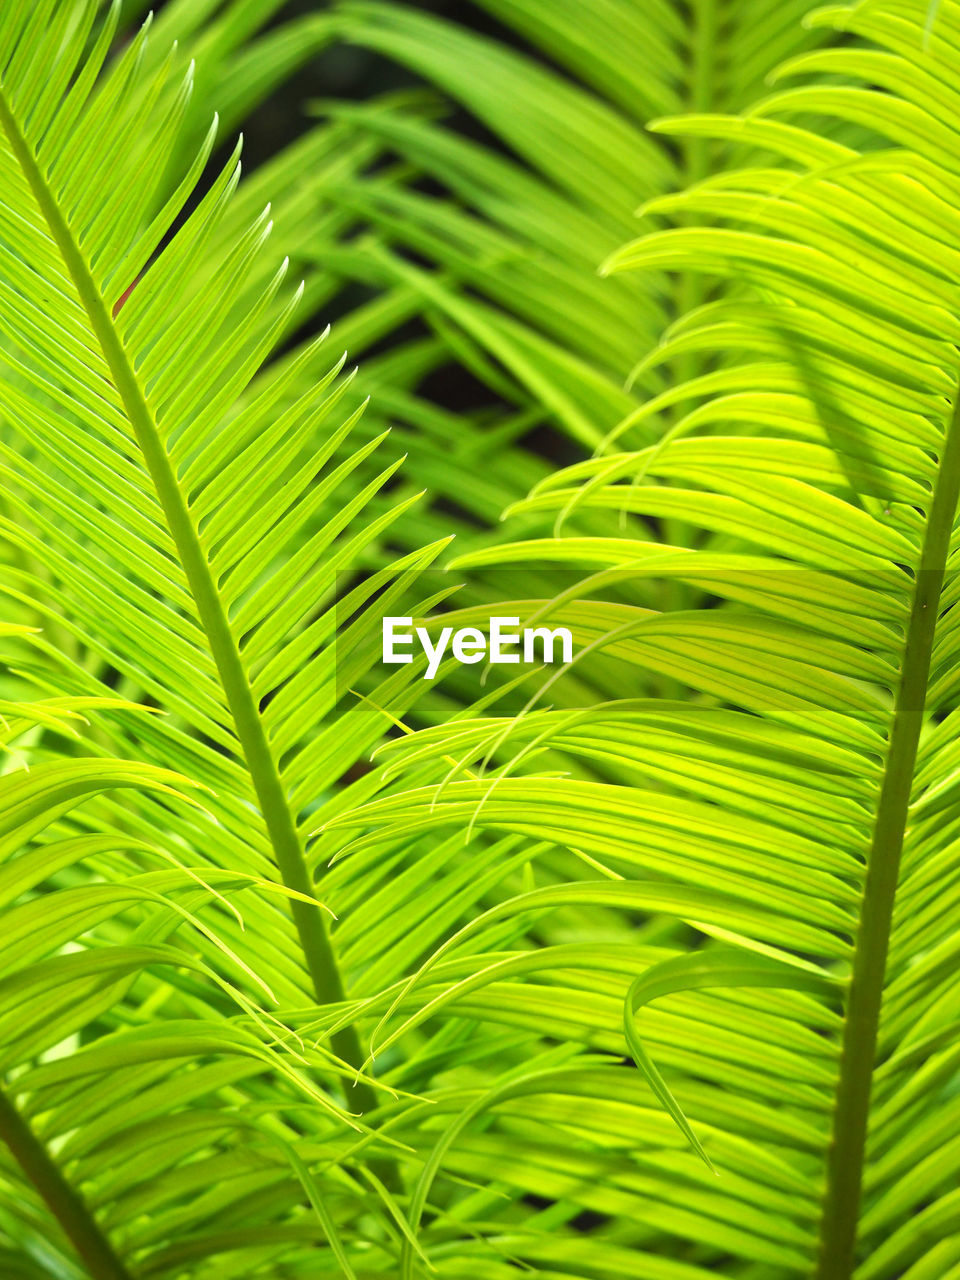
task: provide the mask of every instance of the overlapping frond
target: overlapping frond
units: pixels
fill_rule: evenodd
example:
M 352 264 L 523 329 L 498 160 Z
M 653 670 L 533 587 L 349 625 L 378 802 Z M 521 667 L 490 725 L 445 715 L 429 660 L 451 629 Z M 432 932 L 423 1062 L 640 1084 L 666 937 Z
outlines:
M 816 15 L 815 20 L 888 46 L 884 54 L 842 46 L 796 60 L 780 74 L 813 74 L 811 85 L 775 92 L 742 117 L 699 116 L 662 123 L 665 133 L 743 142 L 779 163 L 727 170 L 649 208 L 681 223 L 628 244 L 609 259 L 608 271 L 692 272 L 730 284 L 725 297 L 682 317 L 642 368 L 674 368 L 690 352 L 706 363 L 623 420 L 594 458 L 542 482 L 515 512 L 555 521 L 561 535 L 592 511 L 620 513 L 620 537 L 558 536 L 464 555 L 457 567 L 544 561 L 586 568 L 581 642 L 608 587 L 659 578 L 684 584 L 678 611 L 624 610 L 609 642 L 645 689 L 651 675 L 675 680 L 684 700 L 622 702 L 584 712 L 536 710 L 515 720 L 487 718 L 424 731 L 390 748 L 398 778 L 434 763 L 434 777 L 337 818 L 358 858 L 390 837 L 450 829 L 517 833 L 590 856 L 613 878 L 558 881 L 550 870 L 464 928 L 386 1007 L 393 1035 L 442 1009 L 470 1009 L 510 1026 L 520 1006 L 545 1035 L 630 1055 L 687 1138 L 676 1152 L 656 1147 L 656 1177 L 643 1180 L 644 1138 L 630 1143 L 619 1177 L 578 1147 L 572 1161 L 523 1114 L 510 1178 L 536 1167 L 555 1199 L 600 1215 L 643 1274 L 700 1275 L 935 1276 L 952 1266 L 955 1232 L 956 1001 L 953 968 L 956 513 L 960 466 L 957 418 L 956 117 L 946 84 L 955 51 L 956 5 L 940 5 L 930 34 L 926 5 L 875 2 Z M 689 927 L 695 946 L 606 951 L 604 932 L 574 931 L 561 946 L 548 922 L 567 907 L 592 902 L 640 919 L 657 912 Z M 516 953 L 485 945 L 485 931 L 524 918 L 548 946 Z M 804 129 L 801 121 L 835 116 L 864 130 L 861 149 Z M 443 1155 L 461 1172 L 483 1168 L 483 1145 L 462 1134 Z M 538 752 L 569 758 L 572 778 L 538 771 Z M 671 428 L 652 446 L 644 425 L 668 409 Z M 537 1244 L 513 1239 L 518 1256 L 537 1265 Z M 581 1103 L 556 1123 L 580 1134 Z M 722 1175 L 709 1177 L 692 1142 Z
M 216 966 L 207 963 L 192 938 L 202 936 L 212 954 L 237 961 L 211 921 L 210 904 L 226 904 L 258 884 L 250 875 L 177 862 L 162 848 L 117 829 L 88 830 L 81 817 L 93 796 L 112 795 L 121 813 L 127 800 L 151 792 L 171 796 L 190 782 L 155 766 L 70 756 L 24 767 L 35 733 L 72 734 L 101 714 L 132 714 L 120 699 L 59 698 L 4 705 L 2 740 L 7 762 L 0 778 L 3 806 L 0 898 L 5 939 L 0 990 L 0 1136 L 2 1140 L 3 1236 L 33 1275 L 81 1275 L 127 1278 L 134 1255 L 154 1266 L 183 1231 L 209 1236 L 212 1211 L 241 1204 L 250 1187 L 270 1187 L 295 1206 L 305 1194 L 295 1166 L 286 1158 L 282 1094 L 291 1108 L 309 1102 L 326 1112 L 329 1138 L 339 1152 L 348 1125 L 310 1081 L 306 1057 L 277 1046 L 277 1025 Z M 215 1204 L 197 1201 L 189 1212 L 177 1187 L 203 1186 L 215 1167 L 224 1181 Z M 265 1077 L 275 1086 L 279 1127 L 264 1125 L 258 1095 Z M 166 1009 L 163 1021 L 152 1016 L 158 1004 Z
M 63 888 L 66 925 L 48 896 L 25 906 L 24 931 L 50 914 L 49 938 L 33 937 L 38 961 L 112 917 L 178 888 L 209 900 L 219 930 L 198 930 L 179 967 L 217 966 L 250 1026 L 233 1029 L 207 993 L 161 983 L 113 1016 L 133 974 L 156 964 L 180 917 L 147 912 L 141 928 L 118 929 L 116 972 L 94 958 L 82 990 L 72 981 L 21 1036 L 9 1062 L 45 1158 L 67 1166 L 67 1187 L 82 1184 L 120 1263 L 162 1274 L 202 1273 L 210 1256 L 247 1249 L 239 1273 L 272 1266 L 238 1224 L 277 1228 L 277 1245 L 343 1255 L 333 1217 L 318 1195 L 310 1165 L 333 1164 L 345 1205 L 380 1194 L 353 1181 L 342 1160 L 365 1132 L 340 1106 L 370 1110 L 374 1091 L 354 1077 L 363 1059 L 352 1024 L 326 1044 L 299 1048 L 303 1071 L 277 1071 L 269 1041 L 290 1041 L 276 1015 L 257 1015 L 253 1000 L 272 1006 L 341 999 L 342 980 L 299 831 L 301 820 L 382 730 L 382 714 L 355 703 L 340 717 L 334 634 L 341 570 L 350 571 L 412 501 L 403 495 L 366 509 L 397 469 L 391 454 L 358 484 L 355 474 L 382 441 L 346 444 L 359 412 L 338 406 L 346 384 L 335 358 L 309 391 L 278 407 L 314 350 L 261 376 L 265 363 L 289 332 L 300 291 L 284 290 L 284 265 L 262 268 L 269 213 L 248 218 L 241 233 L 223 234 L 240 167 L 234 153 L 188 218 L 181 216 L 213 143 L 213 129 L 172 191 L 164 183 L 187 111 L 194 69 L 149 57 L 146 27 L 104 70 L 110 32 L 85 50 L 95 5 L 9 6 L 0 31 L 2 402 L 6 608 L 43 629 L 39 642 L 12 656 L 10 670 L 60 698 L 102 696 L 106 679 L 165 714 L 104 715 L 81 733 L 95 777 L 162 763 L 202 789 L 202 801 L 145 790 L 117 801 L 104 794 L 74 821 L 71 849 L 92 842 L 110 874 L 105 883 Z M 152 848 L 175 869 L 126 878 L 114 852 Z M 210 1061 L 229 1049 L 257 1067 L 248 1093 L 245 1074 L 204 1079 Z M 242 922 L 253 945 L 233 948 L 239 928 L 218 885 L 247 886 Z M 189 1097 L 193 1082 L 209 1118 L 164 1114 L 163 1098 Z M 129 1099 L 124 1130 L 98 1138 L 95 1118 Z M 89 1022 L 99 1034 L 81 1052 L 42 1062 Z M 64 768 L 41 734 L 31 779 Z M 139 1152 L 152 1145 L 167 1152 L 149 1180 L 138 1184 Z M 345 604 L 357 611 L 389 578 L 354 587 Z M 286 1128 L 286 1106 L 308 1108 L 310 1124 Z M 248 1131 L 264 1114 L 275 1117 L 268 1138 Z M 85 1260 L 93 1274 L 119 1274 L 107 1260 Z M 95 1079 L 83 1108 L 75 1081 Z M 428 563 L 436 548 L 409 557 L 409 565 Z M 87 898 L 107 904 L 80 919 Z M 37 1172 L 11 1142 L 28 1179 Z M 60 885 L 71 863 L 50 864 Z M 171 1015 L 148 1026 L 155 1005 Z M 51 1205 L 62 1226 L 72 1211 Z M 307 1132 L 308 1156 L 294 1147 Z
M 711 0 L 691 6 L 611 0 L 576 9 L 536 0 L 491 0 L 484 8 L 515 37 L 498 41 L 398 4 L 352 3 L 341 5 L 337 22 L 342 36 L 394 58 L 436 86 L 477 119 L 493 140 L 473 142 L 435 121 L 353 104 L 330 108 L 335 118 L 355 123 L 412 167 L 412 185 L 378 178 L 341 182 L 329 194 L 372 225 L 379 244 L 361 247 L 354 271 L 383 290 L 411 290 L 427 323 L 443 342 L 446 356 L 500 399 L 538 414 L 529 427 L 545 421 L 590 448 L 643 398 L 622 385 L 637 350 L 653 346 L 679 302 L 663 278 L 633 276 L 601 281 L 595 270 L 630 232 L 636 205 L 706 174 L 711 144 L 697 137 L 677 148 L 645 132 L 649 120 L 681 110 L 729 110 L 753 100 L 767 72 L 788 54 L 801 52 L 817 37 L 801 26 L 805 4 L 732 4 Z M 418 188 L 420 174 L 441 185 L 448 198 L 440 201 Z M 658 390 L 670 372 L 650 370 L 642 390 Z M 695 304 L 695 284 L 679 300 L 680 312 Z M 332 261 L 349 270 L 351 261 L 334 251 Z

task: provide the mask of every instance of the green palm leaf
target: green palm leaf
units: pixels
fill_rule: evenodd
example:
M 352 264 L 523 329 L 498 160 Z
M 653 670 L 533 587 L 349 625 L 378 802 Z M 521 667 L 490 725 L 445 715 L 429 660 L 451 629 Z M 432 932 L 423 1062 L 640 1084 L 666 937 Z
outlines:
M 588 714 L 554 711 L 425 731 L 395 748 L 393 767 L 489 760 L 489 778 L 451 780 L 380 799 L 333 825 L 374 830 L 347 846 L 357 854 L 400 829 L 412 835 L 452 824 L 527 835 L 587 852 L 624 879 L 543 886 L 489 910 L 453 942 L 463 962 L 442 987 L 440 955 L 393 1003 L 407 1006 L 422 983 L 425 1012 L 484 985 L 486 1017 L 511 1018 L 503 984 L 512 964 L 482 950 L 483 930 L 498 921 L 590 902 L 667 914 L 726 945 L 653 962 L 624 993 L 626 1043 L 657 1095 L 723 1175 L 715 1190 L 692 1191 L 693 1164 L 674 1162 L 646 1192 L 663 1206 L 652 1244 L 635 1235 L 642 1268 L 697 1242 L 703 1273 L 840 1276 L 937 1275 L 953 1256 L 955 1061 L 949 899 L 954 825 L 948 815 L 955 702 L 951 672 L 956 508 L 960 488 L 953 229 L 955 124 L 934 84 L 954 53 L 950 6 L 940 10 L 931 49 L 923 49 L 925 7 L 875 4 L 819 17 L 893 47 L 885 56 L 840 48 L 795 61 L 790 71 L 848 76 L 849 88 L 817 83 L 763 100 L 745 119 L 703 116 L 666 122 L 669 133 L 749 140 L 785 157 L 780 167 L 733 169 L 655 207 L 707 225 L 655 231 L 613 255 L 608 270 L 688 270 L 729 281 L 745 298 L 707 305 L 676 324 L 653 359 L 662 365 L 686 351 L 722 357 L 721 370 L 677 385 L 625 420 L 598 458 L 540 484 L 518 514 L 622 511 L 641 540 L 579 537 L 494 548 L 460 558 L 457 568 L 538 558 L 616 570 L 618 582 L 665 574 L 731 602 L 727 609 L 660 615 L 637 609 L 632 625 L 608 626 L 609 643 L 644 676 L 668 673 L 690 692 L 683 706 L 626 703 Z M 528 743 L 631 771 L 630 785 L 512 773 Z M 853 149 L 780 122 L 797 115 L 840 116 L 910 149 Z M 569 1035 L 583 997 L 537 985 L 527 1007 L 555 1035 Z M 803 1178 L 809 1192 L 754 1215 L 770 1191 L 772 1163 Z M 841 986 L 844 995 L 797 996 L 799 955 Z M 695 550 L 650 547 L 645 520 L 665 518 Z M 646 445 L 644 419 L 673 405 L 683 414 L 659 446 Z M 586 603 L 572 617 L 584 641 L 602 632 L 600 606 Z M 760 982 L 785 989 L 775 1006 L 748 994 Z M 629 1211 L 599 1195 L 580 1202 L 612 1217 Z M 662 997 L 671 1032 L 637 1005 Z M 528 961 L 536 975 L 550 969 L 549 947 Z
M 806 4 L 733 4 L 712 0 L 690 6 L 610 0 L 576 8 L 533 0 L 491 0 L 481 6 L 534 49 L 535 57 L 401 4 L 349 3 L 339 6 L 338 29 L 345 38 L 397 59 L 467 109 L 496 140 L 497 147 L 477 144 L 428 119 L 352 105 L 331 106 L 333 118 L 354 123 L 442 187 L 450 197 L 440 202 L 396 181 L 348 178 L 329 193 L 367 221 L 383 244 L 363 250 L 356 269 L 373 285 L 418 297 L 427 324 L 444 339 L 447 356 L 511 405 L 526 407 L 591 449 L 641 398 L 622 383 L 637 350 L 654 345 L 668 319 L 698 302 L 701 287 L 691 278 L 678 298 L 662 277 L 597 279 L 594 271 L 632 228 L 636 206 L 706 173 L 713 143 L 695 135 L 678 149 L 645 132 L 649 120 L 681 110 L 730 110 L 752 101 L 778 59 L 804 50 L 818 37 L 800 25 Z M 337 250 L 323 250 L 323 262 L 339 271 L 352 262 Z M 644 391 L 663 387 L 661 370 L 646 373 Z M 504 459 L 503 480 L 509 486 L 517 463 Z M 434 267 L 431 272 L 411 265 L 410 254 Z
M 225 945 L 202 919 L 206 905 L 243 886 L 247 877 L 165 865 L 160 851 L 116 831 L 77 835 L 64 828 L 99 794 L 173 793 L 185 780 L 167 771 L 144 765 L 74 758 L 9 769 L 0 779 L 3 802 L 1 896 L 5 941 L 0 988 L 0 1052 L 6 1083 L 0 1095 L 5 1234 L 20 1244 L 20 1262 L 32 1259 L 30 1274 L 77 1274 L 74 1252 L 92 1276 L 126 1277 L 130 1274 L 102 1221 L 120 1211 L 136 1180 L 107 1175 L 138 1146 L 137 1125 L 153 1117 L 151 1140 L 157 1145 L 184 1131 L 183 1115 L 160 1118 L 165 1110 L 274 1068 L 307 1096 L 316 1096 L 305 1079 L 270 1046 L 271 1030 L 241 993 L 177 942 L 178 931 L 198 929 L 222 952 Z M 39 725 L 58 734 L 111 705 L 110 700 L 62 699 L 29 702 L 5 708 L 3 744 L 10 749 Z M 177 999 L 162 975 L 193 974 L 197 985 L 175 1021 L 149 1028 L 137 990 L 145 985 Z M 260 1127 L 254 1110 L 247 1119 L 241 1110 L 216 1121 L 221 1141 L 248 1139 Z M 182 1079 L 183 1062 L 199 1062 L 203 1055 L 218 1060 Z M 118 934 L 124 924 L 146 907 L 147 919 Z M 118 1143 L 116 1107 L 130 1126 Z M 218 1009 L 225 995 L 234 1008 L 233 1020 Z M 181 1157 L 198 1146 L 195 1138 L 181 1147 Z M 101 1029 L 96 1041 L 83 1048 L 84 1037 Z
M 798 36 L 793 6 L 698 4 L 689 26 L 671 5 L 490 0 L 489 10 L 548 53 L 554 68 L 396 5 L 352 4 L 303 28 L 309 49 L 335 29 L 399 58 L 462 100 L 508 144 L 505 155 L 455 143 L 417 96 L 339 113 L 239 190 L 235 155 L 186 213 L 215 136 L 191 104 L 192 64 L 140 33 L 114 59 L 97 4 L 9 5 L 0 18 L 0 299 L 5 641 L 0 897 L 7 943 L 0 965 L 0 1254 L 12 1275 L 70 1277 L 517 1276 L 877 1280 L 950 1276 L 960 1261 L 957 1221 L 955 532 L 960 470 L 957 418 L 957 5 L 884 0 L 820 12 Z M 464 499 L 452 522 L 464 525 L 510 503 L 509 542 L 484 528 L 455 568 L 521 567 L 528 616 L 550 605 L 545 565 L 591 572 L 562 602 L 584 658 L 518 715 L 500 694 L 383 671 L 369 621 L 413 596 L 428 613 L 451 589 L 421 577 L 445 546 L 443 508 L 414 513 L 422 481 Z M 324 342 L 291 343 L 298 324 L 335 296 L 336 278 L 291 289 L 268 248 L 270 182 L 294 255 L 383 289 L 341 326 L 363 348 L 419 314 L 434 332 L 370 361 L 385 413 L 420 442 L 409 481 Z M 212 16 L 205 45 L 236 114 L 301 55 L 297 37 L 264 35 L 251 88 L 242 43 L 259 19 L 241 4 Z M 418 390 L 452 351 L 512 407 L 502 423 L 430 410 Z M 525 432 L 548 417 L 595 454 L 554 474 L 523 449 Z M 729 116 L 784 54 L 783 84 L 742 116 Z M 208 15 L 173 5 L 161 20 L 189 35 Z M 503 451 L 493 478 L 469 491 L 488 441 Z M 651 230 L 621 248 L 642 198 Z M 413 171 L 443 178 L 443 198 L 418 190 Z M 356 179 L 385 146 L 402 162 Z M 629 672 L 629 697 L 616 697 L 612 669 Z M 377 237 L 342 245 L 360 219 Z
M 62 583 L 71 565 L 73 581 L 62 588 L 75 616 L 96 619 L 102 655 L 143 681 L 218 745 L 242 759 L 265 837 L 290 888 L 301 896 L 313 893 L 288 794 L 303 776 L 281 777 L 266 721 L 278 723 L 295 668 L 282 646 L 286 639 L 300 652 L 312 642 L 301 626 L 331 574 L 330 542 L 361 507 L 364 493 L 319 527 L 284 573 L 263 582 L 264 570 L 320 511 L 322 501 L 358 459 L 345 464 L 320 487 L 308 488 L 339 436 L 311 456 L 308 441 L 335 400 L 322 381 L 298 408 L 296 429 L 290 415 L 267 425 L 278 385 L 261 394 L 224 434 L 220 421 L 286 326 L 292 303 L 273 305 L 283 274 L 247 293 L 249 267 L 267 231 L 261 219 L 231 252 L 199 269 L 198 256 L 239 176 L 235 157 L 164 252 L 155 257 L 158 242 L 188 192 L 183 190 L 156 220 L 144 222 L 152 193 L 136 149 L 122 150 L 127 129 L 143 129 L 150 94 L 135 91 L 138 41 L 90 99 L 82 77 L 60 104 L 49 90 L 67 84 L 83 46 L 69 36 L 70 10 L 60 6 L 49 32 L 12 26 L 1 110 L 9 183 L 5 258 L 21 289 L 4 314 L 13 369 L 50 401 L 42 423 L 23 421 L 33 445 L 55 468 L 61 455 L 77 458 L 101 483 L 90 493 L 48 481 L 49 519 L 35 502 L 39 480 L 11 468 L 15 502 L 37 513 L 41 538 L 10 529 Z M 319 912 L 297 898 L 292 909 L 312 982 L 322 1001 L 343 995 Z M 103 172 L 112 171 L 119 186 L 131 183 L 122 223 L 103 219 L 99 199 Z M 43 376 L 53 351 L 62 351 L 66 376 L 58 386 Z M 139 287 L 115 316 L 113 303 L 145 268 Z M 117 611 L 118 571 L 128 574 L 128 601 Z M 139 528 L 122 527 L 130 504 L 139 514 Z M 36 72 L 44 57 L 51 59 L 50 75 L 38 84 Z M 189 672 L 190 699 L 167 689 L 182 683 Z M 268 716 L 258 708 L 272 692 L 278 695 Z M 161 145 L 171 126 L 161 117 L 156 138 Z M 341 1047 L 356 1060 L 357 1049 L 346 1033 Z M 36 304 L 44 293 L 57 299 L 57 309 Z M 318 638 L 330 621 L 322 616 L 312 624 Z M 189 302 L 181 288 L 185 276 L 193 281 Z M 169 311 L 174 289 L 181 297 L 175 315 Z M 103 132 L 101 119 L 115 119 L 119 126 Z M 151 81 L 161 91 L 162 72 Z
M 321 1205 L 301 1154 L 290 1160 L 283 1122 L 266 1140 L 266 1157 L 229 1142 L 266 1107 L 275 1114 L 310 1099 L 314 1165 L 332 1137 L 347 1151 L 363 1132 L 302 1069 L 283 1066 L 267 1103 L 256 1084 L 236 1122 L 194 1125 L 176 1113 L 157 1127 L 159 1087 L 178 1100 L 183 1064 L 194 1074 L 221 1049 L 253 1058 L 260 1077 L 279 1060 L 268 1044 L 280 1031 L 250 1001 L 338 1001 L 344 989 L 298 829 L 302 812 L 345 767 L 328 759 L 330 741 L 357 735 L 357 752 L 381 727 L 369 714 L 319 728 L 336 703 L 330 648 L 337 575 L 410 504 L 401 498 L 364 518 L 364 505 L 391 476 L 395 461 L 343 497 L 342 488 L 375 445 L 363 445 L 336 466 L 325 466 L 356 419 L 327 425 L 338 402 L 337 365 L 285 414 L 275 406 L 304 362 L 276 366 L 271 383 L 236 403 L 288 326 L 298 293 L 279 299 L 284 271 L 256 272 L 269 226 L 264 217 L 209 251 L 239 174 L 236 154 L 162 250 L 213 142 L 211 130 L 186 178 L 167 197 L 161 184 L 189 103 L 193 67 L 171 84 L 172 62 L 150 64 L 143 31 L 98 81 L 109 37 L 84 50 L 94 6 L 11 7 L 0 36 L 3 291 L 6 536 L 16 558 L 3 587 L 14 608 L 68 637 L 60 652 L 47 642 L 15 658 L 15 670 L 48 688 L 97 695 L 111 670 L 172 714 L 170 719 L 106 717 L 82 737 L 104 758 L 88 767 L 109 781 L 116 753 L 173 763 L 204 788 L 203 804 L 144 794 L 125 807 L 104 801 L 82 820 L 139 849 L 148 840 L 189 872 L 150 873 L 138 882 L 65 887 L 62 909 L 40 899 L 6 918 L 26 936 L 49 914 L 41 949 L 56 950 L 139 903 L 149 905 L 177 886 L 222 897 L 217 884 L 252 886 L 244 922 L 263 941 L 244 952 L 219 931 L 201 930 L 179 964 L 206 973 L 214 959 L 239 1002 L 241 1025 L 226 1025 L 222 990 L 156 987 L 151 998 L 171 1007 L 174 1020 L 145 1030 L 135 1007 L 111 1020 L 118 980 L 158 958 L 120 957 L 116 979 L 95 972 L 85 987 L 65 986 L 75 1017 L 50 1009 L 43 1026 L 23 1028 L 11 1069 L 55 1047 L 88 1024 L 111 1033 L 61 1062 L 42 1062 L 16 1078 L 16 1090 L 44 1120 L 37 1140 L 11 1115 L 7 1142 L 28 1177 L 51 1183 L 51 1155 L 83 1120 L 88 1144 L 95 1138 L 94 1116 L 125 1099 L 115 1077 L 129 1069 L 148 1088 L 141 1107 L 131 1094 L 128 1123 L 168 1149 L 157 1183 L 137 1189 L 137 1145 L 116 1134 L 90 1159 L 79 1150 L 46 1202 L 94 1275 L 127 1274 L 116 1259 L 124 1254 L 160 1273 L 181 1266 L 175 1241 L 197 1259 L 228 1249 L 228 1213 L 266 1186 L 257 1221 L 282 1221 L 306 1194 Z M 368 1111 L 374 1092 L 354 1075 L 362 1060 L 354 1026 L 346 1025 L 326 1049 L 299 1051 L 313 1078 L 346 1079 L 345 1095 Z M 88 1185 L 109 1233 L 132 1212 L 122 1245 L 80 1241 L 93 1222 L 71 1184 Z M 304 1234 L 342 1254 L 334 1219 L 319 1209 Z M 98 1094 L 81 1109 L 74 1082 L 93 1076 Z M 232 1081 L 214 1077 L 198 1096 L 229 1097 Z M 216 1184 L 218 1167 L 226 1188 L 197 1199 L 195 1187 Z M 107 940 L 137 941 L 124 920 Z M 30 774 L 39 790 L 47 769 L 73 768 L 50 763 Z M 60 816 L 51 797 L 40 813 L 46 823 Z M 143 1078 L 142 1065 L 173 1064 Z

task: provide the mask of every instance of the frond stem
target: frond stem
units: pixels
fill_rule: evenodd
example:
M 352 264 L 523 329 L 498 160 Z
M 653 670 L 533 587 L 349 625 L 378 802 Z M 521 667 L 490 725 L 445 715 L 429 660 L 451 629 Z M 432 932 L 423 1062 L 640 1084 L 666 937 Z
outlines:
M 61 1227 L 89 1271 L 93 1280 L 131 1280 L 130 1274 L 115 1253 L 83 1199 L 66 1181 L 44 1145 L 36 1136 L 4 1091 L 0 1089 L 0 1139 L 6 1145 Z
M 841 1061 L 821 1227 L 817 1280 L 849 1280 L 855 1268 L 859 1212 L 871 1092 L 891 924 L 925 703 L 940 598 L 960 490 L 960 395 L 958 391 L 942 450 L 915 583 L 883 779 L 867 866 L 844 1026 Z
M 26 138 L 22 134 L 4 94 L 0 90 L 0 121 L 75 285 L 124 406 L 167 521 L 216 664 L 282 880 L 288 889 L 313 897 L 314 887 L 293 817 L 224 608 L 168 454 L 132 364 L 116 330 L 108 308 Z M 317 1001 L 323 1005 L 344 1000 L 344 987 L 320 907 L 292 899 L 291 910 Z M 333 1051 L 357 1071 L 365 1061 L 355 1027 L 347 1027 L 332 1038 Z M 375 1092 L 361 1080 L 347 1088 L 351 1104 L 366 1112 L 375 1105 Z

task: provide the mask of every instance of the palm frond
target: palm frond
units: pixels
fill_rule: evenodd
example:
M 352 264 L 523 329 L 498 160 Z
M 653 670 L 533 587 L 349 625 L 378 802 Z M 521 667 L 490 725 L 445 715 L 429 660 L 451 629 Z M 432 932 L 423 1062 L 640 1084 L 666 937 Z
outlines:
M 813 84 L 773 94 L 743 117 L 680 117 L 660 127 L 673 135 L 739 139 L 784 157 L 779 166 L 731 168 L 653 207 L 680 220 L 616 251 L 608 271 L 689 271 L 730 283 L 736 292 L 679 320 L 655 356 L 659 364 L 693 350 L 717 365 L 651 399 L 592 460 L 551 477 L 514 508 L 520 514 L 624 513 L 621 538 L 578 537 L 489 548 L 460 558 L 455 567 L 547 559 L 594 568 L 575 619 L 589 639 L 591 589 L 664 575 L 721 601 L 725 607 L 663 614 L 639 608 L 607 637 L 640 681 L 666 673 L 687 693 L 682 705 L 642 701 L 577 713 L 556 710 L 427 730 L 394 747 L 394 770 L 434 768 L 444 785 L 409 786 L 334 820 L 333 829 L 371 830 L 346 846 L 357 857 L 400 829 L 411 838 L 447 827 L 517 833 L 592 855 L 620 879 L 545 883 L 491 908 L 456 935 L 386 1007 L 390 1017 L 412 1009 L 382 1046 L 441 1007 L 469 1008 L 509 1025 L 517 1008 L 545 1034 L 631 1055 L 694 1149 L 658 1159 L 656 1178 L 640 1184 L 634 1147 L 619 1179 L 586 1156 L 575 1168 L 524 1124 L 531 1163 L 551 1170 L 550 1193 L 619 1222 L 629 1215 L 638 1268 L 670 1274 L 814 1274 L 820 1279 L 933 1275 L 949 1264 L 957 1163 L 952 1134 L 956 1079 L 950 914 L 954 834 L 949 812 L 956 704 L 952 665 L 960 437 L 957 425 L 957 293 L 951 255 L 956 226 L 952 104 L 934 86 L 951 59 L 952 6 L 942 6 L 933 43 L 923 47 L 925 7 L 879 3 L 826 11 L 817 20 L 892 46 L 884 55 L 845 46 L 799 58 L 784 71 L 814 75 Z M 485 929 L 589 903 L 674 917 L 703 940 L 689 951 L 605 956 L 598 933 L 592 946 L 504 955 L 484 947 Z M 552 778 L 515 764 L 530 742 L 599 766 L 599 777 Z M 853 120 L 877 140 L 859 150 L 791 124 L 796 116 Z M 659 444 L 647 444 L 645 420 L 675 406 L 679 416 Z M 679 545 L 651 545 L 648 520 L 678 530 Z M 701 1150 L 722 1176 L 716 1183 L 697 1170 Z M 629 771 L 620 784 L 603 779 L 603 764 Z M 780 988 L 775 1000 L 757 999 L 755 986 Z M 481 761 L 488 777 L 456 776 Z M 626 1197 L 642 1185 L 646 1213 Z
M 456 142 L 420 94 L 346 109 L 238 189 L 236 154 L 187 213 L 216 137 L 191 106 L 191 63 L 144 30 L 113 58 L 97 4 L 9 5 L 0 21 L 0 390 L 4 596 L 11 612 L 0 724 L 13 749 L 0 775 L 0 902 L 7 943 L 0 966 L 0 1254 L 11 1273 L 64 1278 L 396 1276 L 781 1280 L 938 1280 L 957 1269 L 956 828 L 958 393 L 956 3 L 880 0 L 821 11 L 800 28 L 794 4 L 643 4 L 489 0 L 488 11 L 546 54 L 546 62 L 395 4 L 350 3 L 308 22 L 307 46 L 336 32 L 399 59 L 466 105 L 504 147 Z M 510 607 L 531 618 L 562 606 L 582 655 L 543 692 L 428 683 L 382 667 L 371 615 L 444 606 L 458 577 L 430 578 L 450 524 L 468 528 L 507 504 L 507 536 L 484 527 L 452 564 L 457 571 L 519 569 L 524 589 Z M 374 413 L 323 340 L 294 338 L 349 278 L 375 287 L 339 330 L 364 349 L 420 316 L 430 328 L 373 356 L 364 378 L 381 396 Z M 260 20 L 253 6 L 172 7 L 156 24 L 198 33 L 238 115 L 250 98 L 242 43 Z M 430 405 L 421 382 L 452 357 L 486 383 L 509 412 L 455 415 Z M 331 270 L 294 289 L 269 249 L 271 187 L 296 261 Z M 526 437 L 547 420 L 592 454 L 553 474 Z M 252 46 L 266 85 L 301 55 L 282 30 Z M 417 445 L 405 480 L 383 425 Z M 550 600 L 550 567 L 589 576 Z M 415 508 L 425 480 L 458 507 Z M 743 109 L 780 56 L 774 91 Z M 642 199 L 647 233 L 624 245 Z M 479 618 L 468 591 L 449 618 Z M 473 483 L 491 443 L 500 461 Z

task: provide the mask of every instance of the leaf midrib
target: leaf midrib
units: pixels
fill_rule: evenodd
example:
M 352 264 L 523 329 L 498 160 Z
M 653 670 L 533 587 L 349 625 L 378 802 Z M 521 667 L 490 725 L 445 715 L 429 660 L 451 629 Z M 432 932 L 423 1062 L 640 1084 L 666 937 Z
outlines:
M 833 1116 L 832 1140 L 827 1162 L 827 1183 L 821 1222 L 816 1280 L 849 1280 L 855 1269 L 860 1204 L 873 1075 L 891 926 L 925 704 L 940 598 L 960 492 L 960 393 L 959 389 L 946 431 L 933 497 L 927 519 L 903 652 L 902 665 L 872 841 L 868 856 L 850 986 L 845 1014 L 840 1071 Z
M 2 90 L 0 90 L 0 122 L 75 286 L 123 404 L 166 519 L 218 671 L 239 741 L 283 883 L 297 894 L 313 897 L 314 887 L 280 777 L 224 609 L 172 465 L 130 359 L 113 324 L 112 317 L 70 229 Z M 291 910 L 316 998 L 321 1005 L 344 1000 L 344 987 L 319 905 L 292 899 Z M 355 1027 L 349 1025 L 331 1039 L 334 1053 L 358 1071 L 365 1062 Z M 360 1080 L 350 1090 L 351 1102 L 365 1112 L 375 1105 L 374 1091 Z
M 130 1274 L 115 1252 L 84 1201 L 65 1179 L 44 1145 L 37 1137 L 7 1095 L 0 1089 L 0 1139 L 8 1148 L 56 1218 L 68 1239 L 96 1280 L 131 1280 Z

